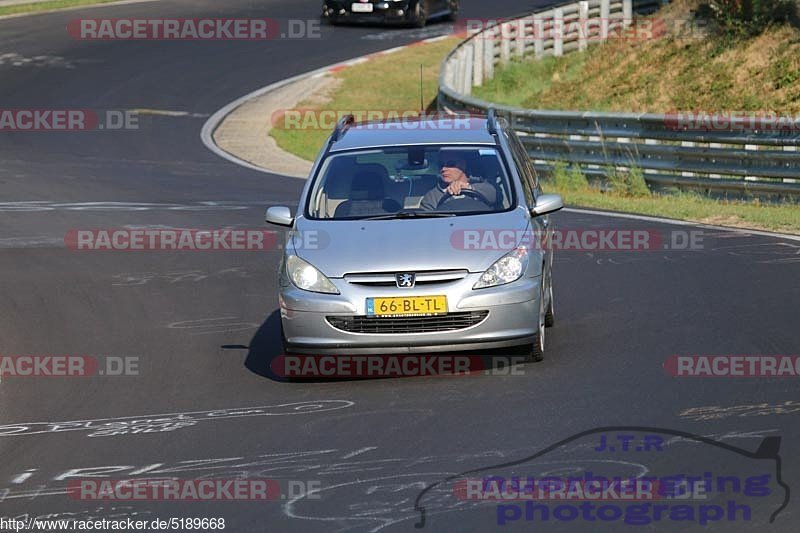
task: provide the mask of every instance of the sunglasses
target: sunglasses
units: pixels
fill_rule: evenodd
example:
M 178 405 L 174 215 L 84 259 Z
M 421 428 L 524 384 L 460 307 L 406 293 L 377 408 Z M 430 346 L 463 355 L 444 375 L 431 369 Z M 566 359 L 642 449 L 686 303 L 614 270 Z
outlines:
M 447 160 L 443 165 L 443 167 L 447 167 L 454 168 L 460 167 L 462 163 L 458 161 L 454 160 Z

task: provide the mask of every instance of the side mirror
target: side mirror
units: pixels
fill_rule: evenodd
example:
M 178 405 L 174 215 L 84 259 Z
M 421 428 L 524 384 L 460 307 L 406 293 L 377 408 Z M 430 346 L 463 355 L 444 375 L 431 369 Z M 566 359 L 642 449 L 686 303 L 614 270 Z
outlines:
M 281 226 L 292 227 L 293 223 L 293 218 L 290 209 L 284 206 L 272 206 L 267 209 L 265 215 L 265 221 L 269 223 Z
M 536 201 L 535 207 L 531 209 L 531 216 L 537 216 L 547 214 L 557 211 L 563 208 L 563 202 L 561 196 L 556 194 L 546 194 L 538 197 Z

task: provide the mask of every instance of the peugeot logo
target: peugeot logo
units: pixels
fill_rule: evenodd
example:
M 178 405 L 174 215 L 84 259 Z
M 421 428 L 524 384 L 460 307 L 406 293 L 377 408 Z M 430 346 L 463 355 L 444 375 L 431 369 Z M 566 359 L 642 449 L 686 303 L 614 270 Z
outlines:
M 415 274 L 411 273 L 401 273 L 396 275 L 396 281 L 397 287 L 402 288 L 413 288 L 415 284 Z

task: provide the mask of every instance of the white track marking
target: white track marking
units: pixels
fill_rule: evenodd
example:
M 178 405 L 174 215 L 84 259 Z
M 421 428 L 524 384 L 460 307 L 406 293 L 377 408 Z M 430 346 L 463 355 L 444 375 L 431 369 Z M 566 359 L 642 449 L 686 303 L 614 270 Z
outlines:
M 336 410 L 353 406 L 354 402 L 347 400 L 318 400 L 266 406 L 228 408 L 206 411 L 161 414 L 72 421 L 19 423 L 0 426 L 0 437 L 76 431 L 91 432 L 89 436 L 110 436 L 134 433 L 164 432 L 195 425 L 200 422 L 214 420 L 258 416 L 278 416 L 295 415 Z
M 371 446 L 369 447 L 365 447 L 350 453 L 349 453 L 341 458 L 346 459 L 348 459 L 356 456 L 368 451 L 377 449 L 377 447 Z
M 35 12 L 10 14 L 0 16 L 0 20 L 36 15 L 40 15 L 50 13 L 62 11 L 69 11 L 101 8 L 133 4 L 156 2 L 161 0 L 121 0 L 114 2 L 109 2 L 101 4 L 87 5 L 81 5 L 68 7 L 56 8 Z
M 800 241 L 800 235 L 795 235 L 748 229 L 711 225 L 696 222 L 686 221 L 643 215 L 624 213 L 616 213 L 580 208 L 564 208 L 563 211 L 615 218 L 621 218 L 648 221 L 668 224 L 712 229 L 724 232 L 744 234 L 745 235 L 755 235 L 787 239 L 796 241 Z

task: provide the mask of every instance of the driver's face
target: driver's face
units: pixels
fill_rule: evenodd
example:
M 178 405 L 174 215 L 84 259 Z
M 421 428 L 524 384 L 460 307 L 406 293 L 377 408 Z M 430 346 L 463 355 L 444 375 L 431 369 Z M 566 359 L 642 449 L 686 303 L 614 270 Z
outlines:
M 465 164 L 463 160 L 455 157 L 450 157 L 445 159 L 442 165 L 441 174 L 442 178 L 445 182 L 450 183 L 459 179 L 464 175 Z

